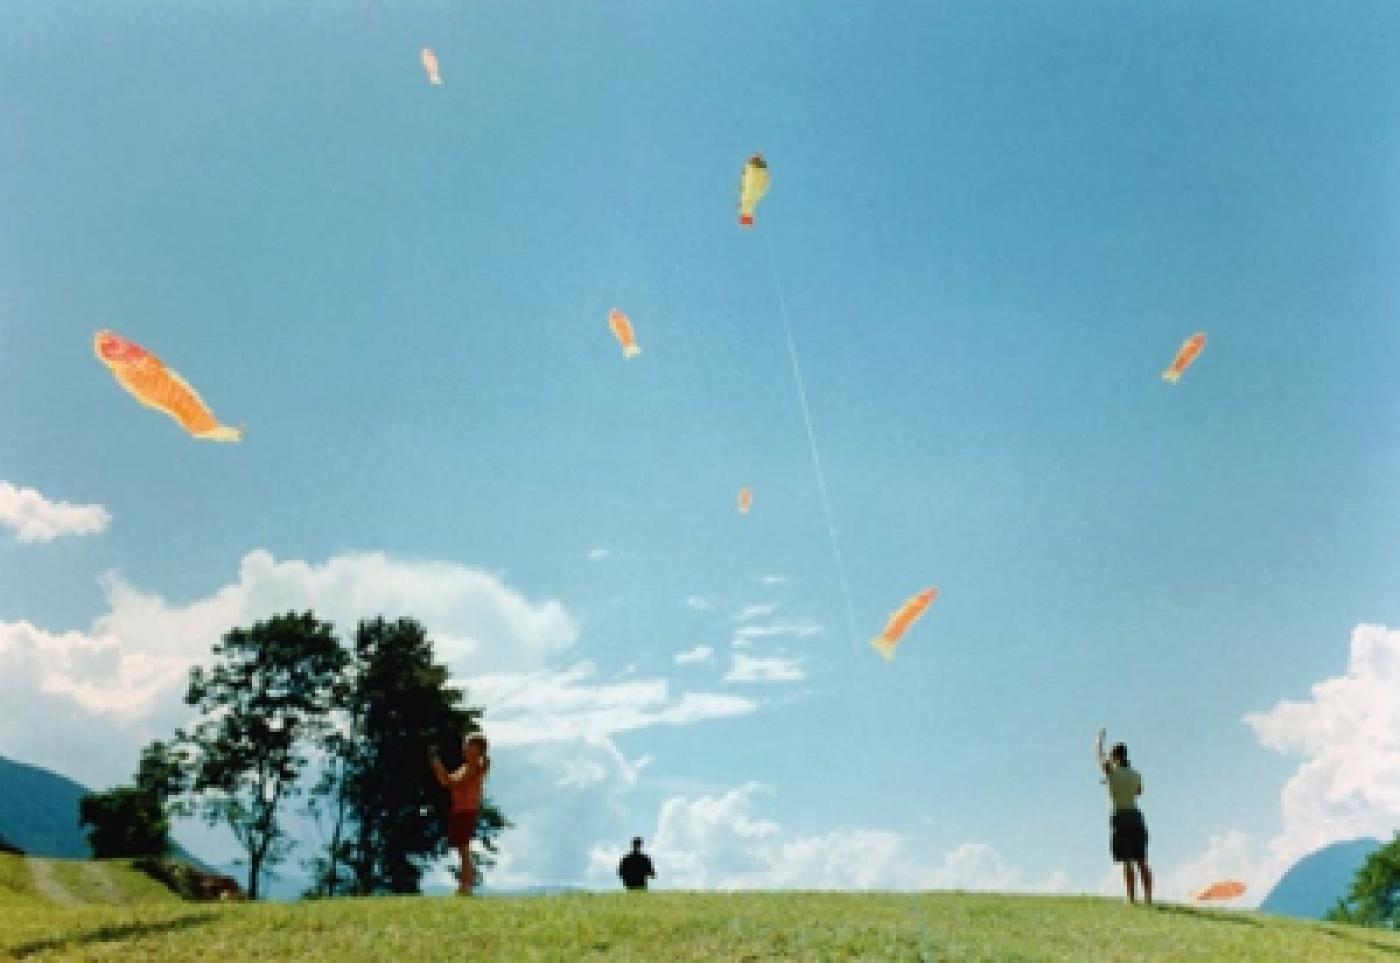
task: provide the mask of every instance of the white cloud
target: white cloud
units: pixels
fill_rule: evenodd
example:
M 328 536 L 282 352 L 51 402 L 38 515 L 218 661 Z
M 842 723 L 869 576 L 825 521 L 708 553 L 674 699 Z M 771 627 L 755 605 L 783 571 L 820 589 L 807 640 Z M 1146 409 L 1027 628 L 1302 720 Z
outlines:
M 789 580 L 787 576 L 778 574 L 762 574 L 755 577 L 755 581 L 761 584 L 771 586 L 785 583 Z
M 749 604 L 732 616 L 732 621 L 739 623 L 752 621 L 756 619 L 763 618 L 773 614 L 778 608 L 777 604 L 767 603 L 763 604 Z
M 1346 673 L 1314 684 L 1307 700 L 1282 700 L 1267 711 L 1248 713 L 1243 719 L 1264 746 L 1282 754 L 1301 756 L 1303 761 L 1281 791 L 1282 830 L 1276 837 L 1263 843 L 1236 829 L 1212 838 L 1201 854 L 1173 870 L 1168 877 L 1181 893 L 1219 877 L 1239 878 L 1250 887 L 1242 905 L 1256 905 L 1296 860 L 1331 843 L 1365 837 L 1390 839 L 1400 808 L 1400 644 L 1400 631 L 1363 623 L 1353 629 Z
M 753 640 L 758 639 L 786 637 L 799 638 L 814 636 L 823 633 L 823 628 L 812 619 L 799 619 L 779 618 L 765 624 L 749 624 L 741 625 L 735 630 L 732 642 L 733 647 L 745 647 L 751 644 Z
M 596 547 L 587 551 L 587 557 L 589 560 L 598 561 L 609 557 L 612 552 L 608 549 L 600 547 Z
M 65 535 L 85 535 L 105 531 L 112 517 L 103 506 L 96 504 L 78 505 L 63 501 L 51 501 L 35 489 L 17 487 L 6 481 L 0 480 L 0 526 L 12 527 L 21 543 L 46 542 Z
M 0 623 L 0 699 L 8 708 L 0 717 L 0 753 L 52 768 L 97 786 L 124 779 L 133 768 L 141 743 L 167 735 L 190 718 L 182 699 L 190 667 L 209 661 L 211 645 L 229 629 L 291 610 L 313 610 L 346 637 L 361 617 L 411 615 L 423 622 L 436 643 L 437 656 L 459 675 L 494 670 L 532 671 L 573 644 L 576 634 L 573 620 L 558 601 L 530 602 L 493 575 L 451 563 L 402 561 L 377 553 L 339 555 L 321 564 L 277 560 L 261 549 L 244 556 L 236 580 L 205 597 L 180 606 L 109 573 L 100 582 L 109 608 L 84 631 L 56 632 L 22 622 Z M 91 741 L 94 732 L 103 732 L 103 752 L 74 749 Z M 34 727 L 36 717 L 51 720 L 50 726 Z
M 657 868 L 657 887 L 688 889 L 919 889 L 946 888 L 1012 891 L 1063 891 L 1068 887 L 1064 873 L 1057 872 L 1040 881 L 1029 881 L 985 843 L 965 843 L 936 859 L 921 858 L 912 845 L 896 833 L 868 828 L 839 829 L 813 836 L 796 836 L 756 811 L 755 798 L 767 790 L 760 784 L 748 783 L 718 795 L 668 798 L 662 805 L 648 850 Z M 616 864 L 626 846 L 598 845 L 591 852 L 588 880 L 598 885 L 615 884 Z
M 498 745 L 528 745 L 584 739 L 604 739 L 614 734 L 659 725 L 688 725 L 708 720 L 746 714 L 757 710 L 755 701 L 725 694 L 687 692 L 674 697 L 665 678 L 640 679 L 601 685 L 584 684 L 597 672 L 591 662 L 583 662 L 558 672 L 502 673 L 474 677 L 470 692 L 487 707 L 482 723 Z
M 712 647 L 704 645 L 698 645 L 693 648 L 677 654 L 674 658 L 675 663 L 679 665 L 700 664 L 708 664 L 714 662 L 714 651 Z
M 708 611 L 714 609 L 714 604 L 706 598 L 699 596 L 693 595 L 688 597 L 683 601 L 687 607 L 695 611 Z
M 1346 674 L 1313 684 L 1311 700 L 1302 701 L 1283 700 L 1270 710 L 1244 716 L 1263 745 L 1283 754 L 1302 755 L 1304 762 L 1284 786 L 1282 797 L 1283 833 L 1269 845 L 1275 857 L 1292 859 L 1335 841 L 1367 836 L 1390 838 L 1400 809 L 1400 673 L 1400 631 L 1374 625 L 1359 625 L 1353 630 Z
M 734 652 L 731 669 L 723 679 L 729 682 L 775 682 L 800 681 L 805 678 L 805 674 L 796 660 L 781 658 L 756 658 L 748 656 L 741 652 Z

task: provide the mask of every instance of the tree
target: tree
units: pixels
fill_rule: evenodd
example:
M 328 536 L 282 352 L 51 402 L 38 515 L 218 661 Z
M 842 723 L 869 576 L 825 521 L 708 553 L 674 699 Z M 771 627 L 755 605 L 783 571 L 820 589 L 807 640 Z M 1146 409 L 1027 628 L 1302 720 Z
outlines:
M 88 837 L 94 857 L 98 859 L 163 855 L 168 847 L 168 822 L 160 808 L 148 793 L 134 787 L 119 786 L 105 792 L 84 794 L 79 801 L 79 826 L 89 826 Z
M 1397 831 L 1394 839 L 1371 854 L 1356 874 L 1347 897 L 1326 915 L 1327 920 L 1395 930 L 1400 930 L 1400 831 Z
M 0 854 L 19 855 L 24 855 L 23 850 L 13 844 L 0 833 Z
M 177 750 L 160 741 L 155 741 L 143 750 L 134 786 L 119 786 L 105 792 L 84 794 L 79 801 L 79 825 L 89 827 L 88 837 L 95 858 L 162 856 L 170 850 L 169 831 L 171 814 L 182 810 L 177 798 L 186 785 L 185 763 Z
M 189 758 L 182 747 L 156 740 L 143 749 L 135 779 L 136 787 L 145 792 L 168 814 L 183 814 L 185 807 L 180 797 L 189 787 Z
M 180 735 L 195 753 L 193 792 L 200 800 L 204 816 L 211 825 L 224 821 L 248 854 L 248 896 L 257 899 L 260 874 L 283 860 L 292 845 L 278 816 L 282 802 L 300 792 L 297 783 L 308 764 L 307 750 L 321 741 L 326 732 L 335 682 L 342 672 L 346 657 L 329 624 L 318 621 L 310 611 L 302 614 L 291 613 L 230 631 L 212 649 L 217 661 L 211 670 L 193 669 L 185 701 L 203 714 L 192 733 Z
M 333 762 L 317 793 L 330 810 L 333 829 L 327 851 L 317 862 L 320 893 L 329 895 L 348 891 L 364 895 L 379 892 L 418 893 L 424 865 L 446 854 L 443 825 L 448 799 L 427 766 L 425 748 L 447 740 L 457 746 L 464 735 L 477 730 L 481 709 L 465 708 L 465 693 L 450 686 L 448 669 L 434 662 L 433 646 L 421 624 L 405 617 L 391 623 L 381 617 L 358 624 L 347 684 L 340 692 L 339 725 L 323 743 Z M 488 865 L 495 850 L 494 836 L 508 824 L 498 809 L 484 799 L 477 836 L 482 842 L 481 865 Z

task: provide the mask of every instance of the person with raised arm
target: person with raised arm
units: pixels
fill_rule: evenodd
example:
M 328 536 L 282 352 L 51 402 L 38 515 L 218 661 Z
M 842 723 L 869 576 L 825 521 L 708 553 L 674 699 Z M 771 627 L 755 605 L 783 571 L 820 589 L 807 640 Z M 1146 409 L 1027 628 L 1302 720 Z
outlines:
M 1110 847 L 1113 861 L 1122 863 L 1128 903 L 1136 903 L 1134 865 L 1142 881 L 1145 905 L 1152 904 L 1152 876 L 1147 861 L 1148 832 L 1144 818 L 1137 805 L 1137 798 L 1143 792 L 1141 775 L 1129 764 L 1127 748 L 1123 743 L 1115 744 L 1107 756 L 1104 752 L 1105 730 L 1100 728 L 1095 743 L 1095 756 L 1098 767 L 1103 773 L 1109 796 L 1111 808 L 1110 828 L 1111 832 Z
M 451 802 L 447 825 L 448 843 L 459 853 L 461 865 L 457 894 L 471 896 L 475 873 L 470 854 L 470 844 L 474 836 L 481 803 L 484 780 L 490 769 L 487 738 L 481 733 L 473 733 L 465 738 L 463 746 L 465 760 L 461 766 L 449 772 L 439 758 L 435 747 L 429 748 L 429 760 L 438 781 L 450 793 Z

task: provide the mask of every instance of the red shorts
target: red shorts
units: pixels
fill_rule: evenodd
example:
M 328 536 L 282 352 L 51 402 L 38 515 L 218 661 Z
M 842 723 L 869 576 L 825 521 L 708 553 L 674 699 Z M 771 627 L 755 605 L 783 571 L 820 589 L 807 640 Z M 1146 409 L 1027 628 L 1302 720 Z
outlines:
M 473 838 L 478 816 L 477 810 L 454 811 L 449 814 L 447 824 L 447 836 L 449 844 L 456 848 L 469 844 Z

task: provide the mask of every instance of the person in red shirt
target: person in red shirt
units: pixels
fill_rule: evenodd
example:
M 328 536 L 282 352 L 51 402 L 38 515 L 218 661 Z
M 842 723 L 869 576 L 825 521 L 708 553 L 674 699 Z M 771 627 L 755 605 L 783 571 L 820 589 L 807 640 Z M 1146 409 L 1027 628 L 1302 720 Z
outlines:
M 474 733 L 464 739 L 465 762 L 456 770 L 448 771 L 439 758 L 435 748 L 429 749 L 430 763 L 440 784 L 450 792 L 451 804 L 447 824 L 448 843 L 459 852 L 461 867 L 457 894 L 470 896 L 475 873 L 470 854 L 470 844 L 474 834 L 481 803 L 483 783 L 490 768 L 487 739 L 482 733 Z

